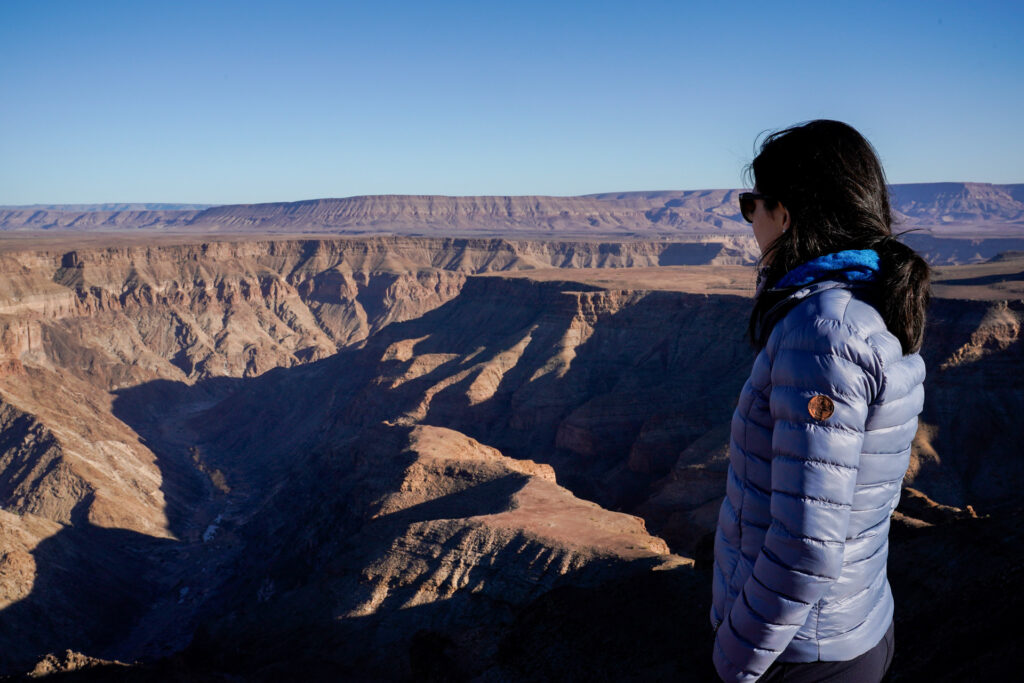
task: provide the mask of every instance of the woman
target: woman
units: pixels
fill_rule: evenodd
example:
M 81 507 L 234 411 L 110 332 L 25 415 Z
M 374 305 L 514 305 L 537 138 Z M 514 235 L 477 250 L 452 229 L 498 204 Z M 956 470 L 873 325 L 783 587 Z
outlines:
M 897 504 L 923 399 L 924 363 L 919 355 L 928 296 L 929 266 L 909 248 L 892 238 L 890 206 L 884 174 L 873 147 L 854 129 L 837 121 L 817 120 L 768 135 L 750 167 L 755 191 L 740 195 L 740 205 L 762 251 L 757 292 L 749 326 L 751 340 L 759 350 L 733 416 L 727 494 L 721 508 L 715 542 L 712 623 L 716 631 L 713 662 L 725 681 L 880 681 L 890 665 L 893 648 L 893 601 L 886 575 L 889 517 Z

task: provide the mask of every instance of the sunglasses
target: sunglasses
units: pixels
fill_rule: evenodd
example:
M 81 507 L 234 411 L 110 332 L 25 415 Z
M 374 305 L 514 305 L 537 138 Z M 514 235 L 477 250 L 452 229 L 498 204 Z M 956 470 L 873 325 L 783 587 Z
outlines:
M 774 201 L 771 197 L 755 192 L 743 192 L 738 195 L 739 204 L 742 216 L 748 222 L 753 223 L 753 215 L 756 208 L 756 200 L 760 199 L 766 201 Z

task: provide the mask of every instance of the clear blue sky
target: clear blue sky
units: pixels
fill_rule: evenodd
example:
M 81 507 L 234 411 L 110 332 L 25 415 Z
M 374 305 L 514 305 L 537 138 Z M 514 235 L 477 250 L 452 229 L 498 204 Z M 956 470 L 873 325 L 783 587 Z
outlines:
M 839 118 L 859 128 L 879 149 L 892 182 L 955 181 L 1024 182 L 1024 2 L 600 2 L 488 2 L 362 2 L 177 0 L 173 2 L 2 0 L 0 4 L 0 204 L 119 202 L 237 203 L 370 194 L 576 194 L 622 190 L 738 187 L 759 132 L 815 117 Z

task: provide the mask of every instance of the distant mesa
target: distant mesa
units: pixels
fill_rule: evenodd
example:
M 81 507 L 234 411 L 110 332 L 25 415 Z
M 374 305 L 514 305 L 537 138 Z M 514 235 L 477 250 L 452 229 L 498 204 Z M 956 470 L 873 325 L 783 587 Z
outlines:
M 378 195 L 317 199 L 289 202 L 214 206 L 183 204 L 44 205 L 0 207 L 0 232 L 62 230 L 90 232 L 148 231 L 205 234 L 376 234 L 385 233 L 460 236 L 588 237 L 659 238 L 746 234 L 749 229 L 739 213 L 735 189 L 626 192 L 565 197 L 529 196 Z M 936 236 L 963 236 L 1006 237 L 1024 235 L 1024 184 L 1006 185 L 952 182 L 892 185 L 893 211 L 901 229 L 924 229 Z

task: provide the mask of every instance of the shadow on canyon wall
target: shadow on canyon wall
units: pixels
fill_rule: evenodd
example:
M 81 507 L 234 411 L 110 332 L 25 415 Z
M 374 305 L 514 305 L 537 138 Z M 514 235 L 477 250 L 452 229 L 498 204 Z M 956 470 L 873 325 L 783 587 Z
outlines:
M 24 670 L 47 653 L 70 649 L 109 658 L 148 655 L 150 663 L 127 669 L 106 666 L 56 676 L 81 680 L 276 680 L 300 676 L 312 680 L 710 680 L 708 537 L 686 549 L 698 564 L 654 572 L 650 561 L 569 569 L 546 593 L 526 598 L 510 585 L 529 577 L 509 576 L 508 598 L 459 590 L 450 597 L 408 607 L 395 599 L 370 614 L 340 618 L 360 594 L 360 570 L 387 554 L 411 527 L 507 511 L 526 478 L 502 476 L 377 519 L 371 513 L 380 496 L 400 488 L 412 457 L 403 446 L 414 423 L 452 428 L 515 457 L 549 463 L 563 486 L 606 507 L 633 510 L 672 466 L 672 460 L 656 453 L 647 469 L 624 466 L 655 412 L 687 417 L 651 439 L 676 453 L 729 418 L 752 355 L 740 338 L 742 298 L 709 308 L 706 296 L 653 293 L 595 314 L 587 333 L 565 342 L 578 318 L 558 319 L 559 305 L 592 312 L 598 290 L 574 283 L 571 295 L 556 297 L 538 311 L 527 289 L 508 291 L 508 305 L 478 313 L 468 326 L 459 298 L 412 321 L 390 325 L 358 348 L 303 366 L 273 370 L 253 379 L 208 379 L 191 386 L 162 379 L 119 391 L 113 413 L 137 432 L 157 458 L 173 541 L 89 524 L 81 504 L 70 525 L 35 547 L 36 583 L 30 596 L 0 612 L 4 671 Z M 927 348 L 930 405 L 921 419 L 934 425 L 944 462 L 926 461 L 921 476 L 957 506 L 978 500 L 1002 472 L 991 515 L 893 523 L 890 573 L 898 610 L 893 681 L 982 679 L 1008 676 L 1016 645 L 1006 626 L 1023 607 L 1019 589 L 1024 561 L 1019 484 L 1019 428 L 1006 421 L 1021 402 L 1017 343 L 936 331 Z M 519 568 L 520 553 L 507 545 L 466 570 L 466 585 L 499 579 L 503 567 Z M 936 310 L 932 324 L 976 330 L 992 315 L 949 301 Z M 465 552 L 457 534 L 436 539 L 436 555 Z M 978 464 L 980 453 L 964 451 L 972 443 L 995 455 L 995 465 Z M 425 589 L 415 581 L 399 586 L 403 595 Z M 557 349 L 570 349 L 569 361 L 559 366 Z M 408 341 L 408 359 L 391 350 Z M 565 294 L 562 282 L 544 291 Z M 984 387 L 998 386 L 990 401 Z
M 222 495 L 243 507 L 265 506 L 237 532 L 235 585 L 206 586 L 215 596 L 184 621 L 196 620 L 196 639 L 186 653 L 191 666 L 262 675 L 285 661 L 336 672 L 342 664 L 355 675 L 359 661 L 394 656 L 394 648 L 367 652 L 367 631 L 394 631 L 410 654 L 405 672 L 441 674 L 450 659 L 457 665 L 444 676 L 478 675 L 489 666 L 524 667 L 541 670 L 556 663 L 536 659 L 532 646 L 520 652 L 514 643 L 532 638 L 514 618 L 524 604 L 490 602 L 478 607 L 470 594 L 461 622 L 511 628 L 484 638 L 502 657 L 476 657 L 478 644 L 446 645 L 434 656 L 427 644 L 452 640 L 451 629 L 442 628 L 456 610 L 451 600 L 338 621 L 337 606 L 313 591 L 309 601 L 295 597 L 282 606 L 247 603 L 252 583 L 264 575 L 289 576 L 299 593 L 324 580 L 307 558 L 312 550 L 344 555 L 351 547 L 331 547 L 333 538 L 355 536 L 363 522 L 357 488 L 367 481 L 352 481 L 345 491 L 329 484 L 346 475 L 315 476 L 356 433 L 407 432 L 409 427 L 373 428 L 383 420 L 404 418 L 431 386 L 451 375 L 449 362 L 403 385 L 401 392 L 384 392 L 375 385 L 377 345 L 301 367 L 272 371 L 252 380 L 205 380 L 193 386 L 160 380 L 119 391 L 114 414 L 132 427 L 158 458 L 170 529 L 180 542 L 169 541 L 168 567 L 131 572 L 138 582 L 120 588 L 145 597 L 133 611 L 86 601 L 94 622 L 121 623 L 121 631 L 109 635 L 85 622 L 80 637 L 49 638 L 30 648 L 18 647 L 23 665 L 65 647 L 111 657 L 123 654 L 127 625 L 145 615 L 147 601 L 156 593 L 178 590 L 184 576 L 203 570 L 201 532 L 212 516 L 219 490 L 207 474 L 220 471 L 231 492 Z M 489 399 L 465 406 L 466 378 L 448 385 L 428 423 L 452 422 L 487 443 L 490 436 L 517 447 L 516 454 L 544 461 L 544 452 L 553 450 L 558 421 L 591 397 L 615 387 L 633 349 L 625 344 L 616 357 L 600 334 L 576 346 L 573 368 L 537 380 L 532 392 L 556 398 L 541 406 L 527 402 L 529 411 L 545 414 L 541 425 L 530 419 L 508 433 L 508 413 L 515 387 L 527 384 L 566 329 L 557 326 L 501 378 Z M 676 674 L 707 669 L 707 646 L 679 648 L 678 629 L 672 628 L 658 647 L 675 654 L 666 660 L 642 648 L 616 667 L 593 651 L 578 654 L 576 668 L 622 679 L 638 659 L 648 662 L 638 672 L 666 666 Z M 404 529 L 427 517 L 439 519 L 489 514 L 509 508 L 514 479 L 476 485 L 471 497 L 448 497 L 389 520 L 395 529 Z M 45 576 L 61 563 L 52 548 L 104 533 L 83 520 L 36 547 L 35 555 L 40 576 L 32 595 L 3 613 L 15 625 L 25 606 L 52 601 Z M 449 304 L 415 322 L 395 325 L 383 343 L 423 336 L 420 332 L 448 328 L 459 312 Z M 692 569 L 674 570 L 676 588 L 703 605 L 678 623 L 705 624 L 707 576 L 696 580 Z M 537 313 L 517 317 L 505 309 L 485 323 L 499 355 L 504 338 L 534 324 Z M 565 458 L 566 479 L 586 484 L 586 470 L 603 471 L 614 464 L 608 457 L 629 442 L 619 437 L 573 474 Z M 609 623 L 602 628 L 603 653 L 634 648 L 635 629 Z M 360 545 L 366 558 L 386 553 L 393 536 Z M 656 373 L 664 370 L 669 351 L 660 339 L 650 360 Z M 561 585 L 594 586 L 595 580 L 565 572 Z M 118 532 L 117 544 L 129 547 L 148 538 L 131 532 Z M 659 295 L 633 313 L 642 319 L 666 301 Z M 635 434 L 643 423 L 634 413 L 618 421 Z M 268 502 L 264 491 L 284 481 L 285 489 Z M 490 566 L 502 567 L 507 561 L 501 552 L 487 559 Z M 402 472 L 400 457 L 394 454 L 387 472 Z M 246 625 L 227 626 L 220 608 Z M 212 396 L 221 399 L 212 407 L 192 415 L 193 406 L 210 404 Z M 385 450 L 398 455 L 402 449 L 391 433 L 391 446 Z M 397 480 L 375 485 L 374 491 L 398 487 Z M 191 454 L 202 452 L 204 471 L 199 471 Z M 664 603 L 664 597 L 647 605 L 652 614 Z M 447 342 L 474 342 L 457 334 Z M 418 354 L 434 352 L 430 339 Z M 637 564 L 628 573 L 651 574 Z M 627 572 L 609 572 L 620 583 Z M 315 518 L 318 531 L 303 522 Z M 615 649 L 616 637 L 629 646 Z
M 125 637 L 136 620 L 144 614 L 157 593 L 160 558 L 173 542 L 126 530 L 101 528 L 89 523 L 85 513 L 92 498 L 86 498 L 75 508 L 71 524 L 54 535 L 41 541 L 32 552 L 36 573 L 32 593 L 0 612 L 0 674 L 11 674 L 29 669 L 47 653 L 64 651 L 95 652 Z

